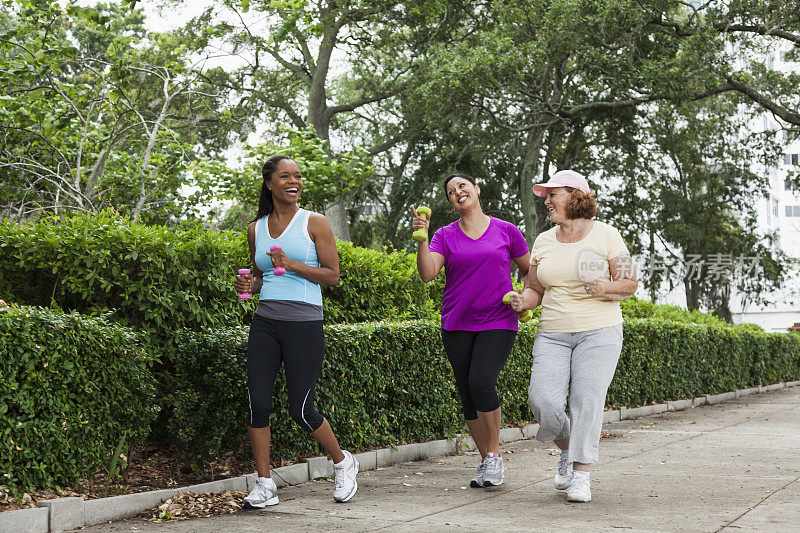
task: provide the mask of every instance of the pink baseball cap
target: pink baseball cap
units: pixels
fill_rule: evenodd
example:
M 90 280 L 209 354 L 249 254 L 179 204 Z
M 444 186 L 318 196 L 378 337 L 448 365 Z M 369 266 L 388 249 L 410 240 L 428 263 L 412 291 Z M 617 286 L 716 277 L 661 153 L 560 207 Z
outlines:
M 533 185 L 533 193 L 538 196 L 546 196 L 548 188 L 563 187 L 570 187 L 578 189 L 587 194 L 591 192 L 588 183 L 584 176 L 579 173 L 572 170 L 561 170 L 552 175 L 550 179 L 545 183 Z

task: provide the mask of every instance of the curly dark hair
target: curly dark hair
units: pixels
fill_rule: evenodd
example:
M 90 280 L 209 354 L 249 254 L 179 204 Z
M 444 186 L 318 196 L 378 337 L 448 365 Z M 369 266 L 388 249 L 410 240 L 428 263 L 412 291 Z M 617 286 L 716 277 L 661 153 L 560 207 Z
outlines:
M 589 219 L 593 218 L 597 212 L 597 201 L 594 196 L 596 192 L 591 190 L 587 194 L 579 189 L 569 187 L 564 187 L 570 194 L 570 199 L 567 205 L 566 214 L 569 219 L 578 219 L 582 218 Z

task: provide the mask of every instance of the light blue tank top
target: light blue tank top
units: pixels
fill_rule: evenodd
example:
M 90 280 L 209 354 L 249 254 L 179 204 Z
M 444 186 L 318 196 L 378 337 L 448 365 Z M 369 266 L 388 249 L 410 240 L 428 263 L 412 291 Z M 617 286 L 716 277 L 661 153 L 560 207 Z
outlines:
M 311 212 L 300 208 L 281 235 L 275 239 L 270 236 L 267 223 L 268 215 L 259 220 L 256 224 L 255 233 L 256 248 L 255 255 L 256 266 L 263 272 L 263 284 L 260 294 L 260 300 L 283 300 L 303 302 L 314 305 L 322 306 L 322 300 L 321 289 L 319 285 L 291 271 L 287 271 L 284 276 L 274 276 L 273 271 L 273 266 L 269 253 L 270 247 L 276 245 L 282 246 L 284 253 L 292 259 L 313 267 L 319 266 L 315 245 L 308 232 L 308 222 Z

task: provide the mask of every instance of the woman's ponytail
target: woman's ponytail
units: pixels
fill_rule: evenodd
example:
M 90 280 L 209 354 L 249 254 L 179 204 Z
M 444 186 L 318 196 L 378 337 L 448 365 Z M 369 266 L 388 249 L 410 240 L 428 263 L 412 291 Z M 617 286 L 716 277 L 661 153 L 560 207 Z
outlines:
M 285 159 L 292 160 L 290 156 L 274 156 L 268 159 L 264 164 L 262 168 L 262 184 L 260 193 L 258 209 L 254 222 L 270 214 L 274 209 L 274 201 L 270 190 L 268 184 L 280 161 Z

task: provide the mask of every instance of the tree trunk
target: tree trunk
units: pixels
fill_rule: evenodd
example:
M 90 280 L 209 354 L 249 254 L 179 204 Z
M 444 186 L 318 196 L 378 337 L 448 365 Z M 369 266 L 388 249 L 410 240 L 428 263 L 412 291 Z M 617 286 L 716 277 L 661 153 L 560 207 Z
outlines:
M 325 207 L 325 214 L 332 229 L 335 239 L 342 241 L 351 241 L 351 239 L 345 199 L 340 194 L 334 202 Z
M 138 223 L 147 197 L 145 181 L 140 182 L 140 189 L 137 201 L 132 214 L 132 220 L 134 223 Z
M 719 289 L 719 297 L 717 302 L 716 311 L 719 317 L 728 323 L 732 323 L 732 313 L 730 307 L 730 297 L 731 289 L 730 285 L 723 281 Z
M 145 151 L 139 173 L 144 181 L 141 184 L 139 197 L 135 206 L 132 218 L 134 223 L 138 222 L 146 200 L 147 196 L 146 186 L 150 176 L 145 174 L 148 169 L 159 131 L 167 115 L 167 112 L 171 104 L 171 100 L 182 91 L 179 91 L 171 96 L 169 93 L 169 79 L 165 77 L 163 90 L 165 99 L 159 116 L 149 133 L 148 144 Z M 154 168 L 150 175 L 154 174 Z M 146 130 L 146 123 L 143 124 Z
M 728 323 L 733 323 L 732 317 L 732 313 L 730 309 L 729 302 L 729 298 L 726 296 L 721 299 L 719 307 L 717 310 L 719 317 Z
M 528 133 L 525 145 L 525 153 L 523 159 L 523 166 L 520 177 L 520 196 L 525 226 L 525 235 L 530 248 L 539 232 L 539 218 L 536 207 L 536 197 L 532 190 L 534 176 L 538 176 L 539 163 L 544 131 L 540 128 L 532 128 Z
M 649 228 L 649 234 L 650 238 L 649 247 L 649 260 L 651 263 L 651 265 L 654 260 L 655 254 L 655 234 L 652 223 Z M 657 280 L 650 278 L 648 290 L 649 288 L 650 299 L 652 303 L 657 303 Z
M 689 311 L 694 311 L 699 309 L 699 303 L 700 289 L 695 281 L 688 280 L 684 280 L 684 284 L 686 295 L 686 301 L 687 307 Z

